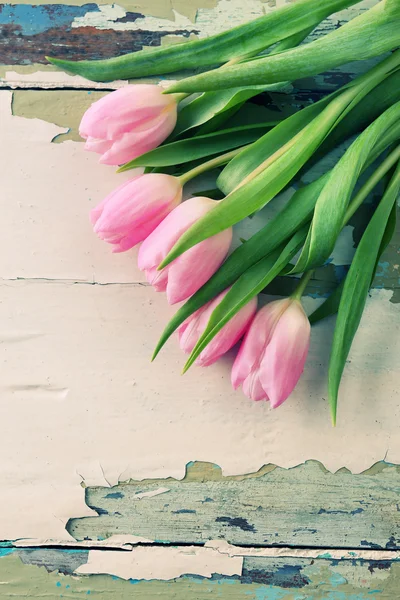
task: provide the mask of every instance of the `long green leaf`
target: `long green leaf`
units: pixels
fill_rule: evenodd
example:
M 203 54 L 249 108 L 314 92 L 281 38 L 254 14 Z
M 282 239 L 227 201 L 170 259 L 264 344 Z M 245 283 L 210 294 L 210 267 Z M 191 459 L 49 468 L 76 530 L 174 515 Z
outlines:
M 391 10 L 385 10 L 385 0 L 336 30 L 310 43 L 276 55 L 244 64 L 233 65 L 217 72 L 211 71 L 181 80 L 168 89 L 168 93 L 181 92 L 189 93 L 218 90 L 241 85 L 245 86 L 269 84 L 312 76 L 355 60 L 361 60 L 381 55 L 399 46 L 400 14 L 400 3 L 393 4 Z
M 231 192 L 251 173 L 263 162 L 285 144 L 298 133 L 323 111 L 332 99 L 338 95 L 335 93 L 299 111 L 288 117 L 242 152 L 225 167 L 219 176 L 217 182 L 218 187 L 227 195 Z
M 192 128 L 202 125 L 213 118 L 226 112 L 238 105 L 242 104 L 248 99 L 260 93 L 265 90 L 265 86 L 257 86 L 252 88 L 238 88 L 214 92 L 206 93 L 194 99 L 179 111 L 177 123 L 171 137 L 173 139 Z M 280 90 L 280 85 L 276 86 Z
M 155 357 L 172 334 L 187 318 L 202 306 L 232 284 L 248 269 L 264 257 L 269 255 L 299 230 L 303 225 L 309 221 L 319 194 L 328 176 L 324 175 L 316 181 L 296 191 L 286 206 L 260 230 L 236 249 L 227 259 L 209 281 L 204 284 L 175 314 L 167 325 L 157 345 L 153 358 Z
M 293 271 L 295 273 L 303 272 L 324 264 L 332 251 L 342 227 L 350 199 L 358 179 L 366 164 L 370 159 L 371 153 L 382 137 L 394 127 L 400 120 L 400 102 L 397 102 L 373 122 L 352 144 L 338 162 L 332 171 L 326 184 L 317 201 L 312 222 L 305 245 Z
M 157 75 L 224 63 L 235 57 L 258 52 L 281 40 L 308 28 L 335 12 L 358 2 L 360 0 L 298 0 L 254 20 L 216 35 L 206 38 L 165 47 L 151 48 L 109 59 L 92 61 L 72 61 L 48 57 L 49 61 L 63 69 L 95 81 L 108 81 Z M 240 81 L 237 85 L 228 87 L 242 86 Z
M 184 368 L 184 372 L 191 366 L 199 355 L 222 328 L 234 315 L 254 297 L 260 293 L 282 270 L 296 253 L 304 242 L 307 232 L 307 228 L 303 226 L 283 248 L 262 259 L 245 272 L 241 276 L 231 288 L 221 302 L 214 310 L 210 317 L 205 330 L 199 339 L 188 360 Z
M 345 278 L 344 278 L 324 302 L 309 316 L 309 320 L 312 325 L 324 319 L 337 313 L 339 307 L 340 301 L 344 286 Z M 371 279 L 371 287 L 379 262 L 380 258 L 390 242 L 394 234 L 396 226 L 396 205 L 394 205 L 390 214 L 380 246 L 376 262 Z
M 119 173 L 133 168 L 145 166 L 158 167 L 169 166 L 181 164 L 216 154 L 248 144 L 259 138 L 267 130 L 273 127 L 275 123 L 272 122 L 268 123 L 261 123 L 257 125 L 249 125 L 223 130 L 205 135 L 178 141 L 166 144 L 144 154 L 124 165 L 119 169 Z
M 336 424 L 337 402 L 340 382 L 350 348 L 360 322 L 366 301 L 383 236 L 388 220 L 400 191 L 400 165 L 399 165 L 389 184 L 381 201 L 363 235 L 346 278 L 338 312 L 329 365 L 328 382 L 329 400 L 333 424 Z
M 383 112 L 396 102 L 400 100 L 400 69 L 390 75 L 364 97 L 359 103 L 356 108 L 350 111 L 324 141 L 313 156 L 311 160 L 304 167 L 308 169 L 314 163 L 333 149 L 346 139 L 363 130 Z
M 288 117 L 277 126 L 234 158 L 222 171 L 218 179 L 218 185 L 225 194 L 229 193 L 264 160 L 285 143 L 312 119 L 323 110 L 330 100 L 337 96 L 339 92 L 335 92 L 329 96 L 310 106 Z M 343 141 L 357 132 L 361 131 L 383 112 L 394 103 L 400 100 L 400 69 L 385 79 L 362 99 L 355 109 L 351 110 L 329 134 L 300 172 L 304 171 Z
M 210 280 L 179 309 L 166 327 L 159 341 L 154 354 L 155 357 L 174 331 L 192 314 L 207 302 L 236 281 L 240 275 L 265 256 L 271 253 L 281 244 L 292 236 L 299 228 L 310 220 L 319 195 L 329 177 L 329 171 L 315 181 L 297 190 L 285 207 L 259 231 L 235 250 Z M 392 143 L 394 138 L 388 135 L 384 143 L 377 146 L 373 151 L 366 167 L 373 163 L 388 145 Z M 286 273 L 290 272 L 293 267 L 288 265 Z
M 171 135 L 171 139 L 174 139 L 190 129 L 201 125 L 212 120 L 219 125 L 225 120 L 225 115 L 229 115 L 235 108 L 242 105 L 245 101 L 262 92 L 270 91 L 270 92 L 283 90 L 287 84 L 284 82 L 270 86 L 263 86 L 241 87 L 213 92 L 207 92 L 194 99 L 183 107 L 179 112 L 176 126 Z M 310 32 L 318 23 L 315 22 L 312 27 L 284 39 L 273 47 L 269 55 L 273 55 L 298 45 Z
M 181 237 L 158 268 L 163 268 L 184 252 L 196 244 L 238 222 L 264 206 L 288 184 L 312 155 L 331 130 L 337 125 L 346 113 L 347 109 L 353 105 L 354 98 L 361 99 L 363 91 L 367 95 L 373 84 L 378 85 L 387 75 L 387 71 L 392 69 L 394 64 L 398 66 L 400 53 L 396 53 L 372 69 L 369 73 L 362 76 L 350 86 L 346 86 L 343 92 L 335 97 L 315 118 L 284 146 L 271 156 L 252 173 L 251 180 L 244 180 L 241 185 L 215 206 L 215 208 L 189 228 Z

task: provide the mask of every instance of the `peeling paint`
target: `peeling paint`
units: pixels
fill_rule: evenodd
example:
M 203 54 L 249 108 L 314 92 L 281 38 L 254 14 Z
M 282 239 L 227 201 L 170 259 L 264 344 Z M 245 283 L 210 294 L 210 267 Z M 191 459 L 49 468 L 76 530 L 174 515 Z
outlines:
M 75 569 L 77 574 L 110 574 L 124 579 L 143 580 L 170 580 L 186 574 L 194 574 L 209 578 L 215 573 L 228 576 L 241 575 L 243 562 L 242 558 L 222 554 L 212 548 L 201 548 L 195 546 L 182 548 L 150 548 L 142 547 L 134 548 L 131 552 L 121 554 L 103 550 L 90 550 L 87 563 Z

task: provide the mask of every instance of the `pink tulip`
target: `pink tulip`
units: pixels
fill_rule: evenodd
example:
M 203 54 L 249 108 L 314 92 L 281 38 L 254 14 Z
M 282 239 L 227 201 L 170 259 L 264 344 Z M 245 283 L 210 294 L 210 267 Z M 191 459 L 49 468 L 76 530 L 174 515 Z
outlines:
M 248 327 L 257 309 L 257 298 L 254 298 L 244 306 L 240 310 L 216 335 L 201 353 L 196 360 L 196 364 L 203 366 L 208 366 L 215 362 L 224 354 L 234 346 L 244 334 Z M 180 326 L 178 330 L 180 346 L 185 353 L 190 354 L 206 327 L 212 313 L 226 295 L 229 290 L 227 289 L 194 313 Z
M 137 176 L 122 184 L 110 194 L 96 207 L 91 212 L 90 217 L 96 234 L 103 240 L 113 245 L 113 252 L 122 252 L 131 248 L 149 236 L 167 215 L 180 203 L 182 196 L 182 188 L 178 178 L 164 174 L 151 173 Z
M 211 277 L 221 264 L 227 255 L 232 238 L 232 232 L 231 227 L 203 241 L 189 249 L 159 272 L 157 268 L 184 232 L 197 220 L 214 208 L 216 202 L 208 198 L 202 197 L 195 197 L 184 202 L 174 209 L 146 239 L 139 250 L 138 261 L 139 269 L 145 272 L 148 282 L 153 285 L 156 291 L 166 291 L 168 302 L 172 304 L 183 301 L 193 294 Z
M 172 95 L 162 94 L 162 88 L 156 85 L 140 84 L 142 85 L 129 85 L 110 93 L 92 104 L 83 116 L 80 126 L 79 132 L 82 138 L 86 139 L 85 149 L 101 154 L 100 163 L 111 165 L 121 165 L 155 148 L 165 140 L 175 127 L 177 116 L 177 103 Z
M 242 384 L 245 395 L 254 400 L 269 400 L 273 409 L 284 402 L 294 389 L 303 371 L 309 347 L 310 331 L 310 324 L 300 302 L 295 299 L 289 298 L 272 302 L 261 309 L 254 319 L 243 341 L 233 366 L 231 380 L 235 390 Z

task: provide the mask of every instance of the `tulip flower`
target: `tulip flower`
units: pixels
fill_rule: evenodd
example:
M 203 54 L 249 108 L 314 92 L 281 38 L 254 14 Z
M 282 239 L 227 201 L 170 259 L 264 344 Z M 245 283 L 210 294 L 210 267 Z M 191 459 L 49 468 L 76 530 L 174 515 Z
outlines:
M 121 165 L 155 148 L 165 140 L 175 127 L 177 116 L 177 104 L 174 96 L 162 94 L 162 88 L 156 85 L 145 85 L 129 85 L 112 92 L 92 104 L 83 116 L 79 130 L 80 136 L 86 140 L 85 149 L 101 154 L 100 163 L 111 165 Z
M 231 319 L 225 325 L 214 337 L 197 358 L 195 362 L 200 366 L 209 366 L 215 362 L 236 344 L 245 333 L 253 318 L 257 309 L 257 298 L 254 297 Z M 185 353 L 190 354 L 204 331 L 212 313 L 229 291 L 229 288 L 223 292 L 195 312 L 179 327 L 178 331 L 180 347 Z
M 184 202 L 174 209 L 146 239 L 140 247 L 138 258 L 139 269 L 145 272 L 148 282 L 153 285 L 156 291 L 166 291 L 168 303 L 172 304 L 183 301 L 193 294 L 211 277 L 221 264 L 228 253 L 232 237 L 232 231 L 230 227 L 194 246 L 169 264 L 166 268 L 160 270 L 156 269 L 183 233 L 195 222 L 214 208 L 217 203 L 209 198 L 201 197 L 194 197 Z
M 303 371 L 309 347 L 310 331 L 310 324 L 299 300 L 294 298 L 289 298 L 269 303 L 257 313 L 243 341 L 233 366 L 231 380 L 235 390 L 241 385 L 246 396 L 254 400 L 269 400 L 272 408 L 276 408 L 284 402 L 294 389 Z
M 91 212 L 90 217 L 96 234 L 103 240 L 113 245 L 113 252 L 122 252 L 131 248 L 148 237 L 167 215 L 181 202 L 182 194 L 182 189 L 179 179 L 165 174 L 151 173 L 137 176 L 125 182 L 112 192 L 96 207 Z

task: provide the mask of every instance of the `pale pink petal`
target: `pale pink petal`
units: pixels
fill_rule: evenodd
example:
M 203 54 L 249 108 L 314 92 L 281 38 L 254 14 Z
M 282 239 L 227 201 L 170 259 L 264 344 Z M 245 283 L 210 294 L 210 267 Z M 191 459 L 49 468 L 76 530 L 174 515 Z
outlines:
M 174 304 L 185 300 L 192 295 L 205 284 L 216 271 L 225 259 L 228 252 L 232 238 L 232 230 L 229 228 L 203 241 L 186 251 L 169 265 L 169 270 L 167 290 L 167 299 L 170 304 Z
M 159 271 L 154 267 L 145 270 L 146 280 L 154 287 L 157 292 L 163 292 L 166 290 L 168 278 L 168 270 L 164 269 L 163 271 Z
M 115 138 L 119 131 L 124 132 L 128 126 L 132 129 L 135 125 L 154 118 L 164 110 L 176 110 L 176 104 L 173 97 L 163 94 L 160 87 L 153 85 L 130 85 L 106 95 L 101 99 L 93 103 L 83 116 L 80 126 L 80 136 L 85 137 L 89 136 L 100 138 Z
M 250 399 L 257 401 L 265 400 L 268 401 L 269 399 L 266 393 L 261 384 L 259 376 L 259 371 L 257 370 L 249 373 L 249 374 L 243 382 L 242 388 L 245 395 Z
M 108 196 L 104 203 L 102 212 L 97 221 L 94 229 L 97 234 L 103 231 L 114 232 L 127 232 L 133 227 L 139 227 L 155 219 L 161 222 L 165 215 L 180 202 L 182 190 L 179 180 L 174 177 L 163 174 L 148 174 L 136 177 L 123 184 Z
M 243 336 L 255 314 L 257 307 L 257 298 L 253 298 L 231 319 L 228 322 L 216 335 L 201 353 L 196 360 L 196 364 L 203 366 L 208 366 L 217 361 L 220 357 L 231 349 L 239 340 Z
M 287 299 L 271 302 L 258 311 L 242 343 L 232 368 L 231 379 L 233 388 L 236 389 L 241 385 L 251 372 L 253 368 L 257 369 L 262 359 L 265 350 L 280 316 L 288 305 L 290 301 Z
M 206 198 L 196 197 L 188 200 L 176 207 L 160 224 L 144 242 L 140 248 L 138 256 L 138 265 L 140 270 L 148 269 L 152 267 L 157 267 L 167 255 L 171 249 L 185 231 L 197 220 L 215 207 L 215 201 Z
M 96 139 L 97 138 L 88 137 L 86 141 L 84 146 L 86 151 L 90 151 L 102 154 L 107 152 L 112 146 L 112 141 L 108 140 Z
M 292 301 L 290 305 L 284 312 L 275 328 L 272 338 L 266 349 L 260 368 L 260 378 L 262 385 L 270 399 L 271 405 L 274 409 L 284 402 L 294 389 L 303 371 L 308 352 L 310 335 L 310 324 L 299 301 Z
M 180 348 L 187 354 L 191 353 L 207 324 L 210 316 L 215 307 L 214 301 L 210 301 L 191 315 L 178 329 Z
M 148 128 L 141 131 L 134 129 L 128 131 L 115 139 L 105 153 L 100 157 L 100 164 L 117 165 L 124 164 L 153 149 L 162 143 L 174 129 L 176 120 L 170 110 L 163 114 L 160 118 L 153 121 Z

